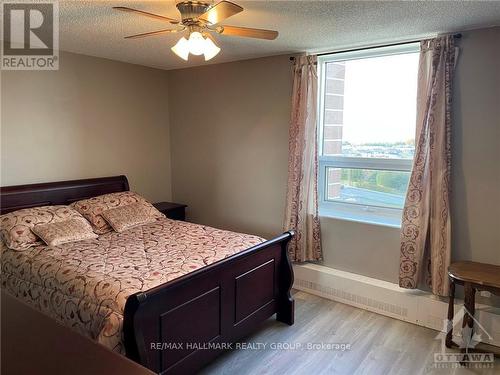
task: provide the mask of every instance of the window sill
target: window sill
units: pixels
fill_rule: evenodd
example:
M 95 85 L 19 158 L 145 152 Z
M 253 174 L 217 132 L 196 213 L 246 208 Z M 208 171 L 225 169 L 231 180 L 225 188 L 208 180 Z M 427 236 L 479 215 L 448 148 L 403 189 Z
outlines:
M 336 211 L 329 209 L 320 209 L 319 215 L 320 217 L 331 218 L 339 220 L 348 221 L 357 223 L 387 227 L 399 229 L 401 228 L 401 222 L 400 218 L 396 220 L 391 218 L 379 218 L 366 216 L 361 214 L 357 215 L 353 215 L 352 213 L 344 213 Z

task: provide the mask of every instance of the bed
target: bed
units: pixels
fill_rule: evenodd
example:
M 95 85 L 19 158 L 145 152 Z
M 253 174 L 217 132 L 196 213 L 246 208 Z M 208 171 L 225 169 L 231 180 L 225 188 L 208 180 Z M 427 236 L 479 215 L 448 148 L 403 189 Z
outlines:
M 154 372 L 164 374 L 193 373 L 227 348 L 229 343 L 234 342 L 255 330 L 261 322 L 275 314 L 278 321 L 292 325 L 294 318 L 294 302 L 290 294 L 293 278 L 293 272 L 287 254 L 287 245 L 294 233 L 288 232 L 268 241 L 257 237 L 164 218 L 152 223 L 131 229 L 122 233 L 109 233 L 94 239 L 51 248 L 44 245 L 22 252 L 9 251 L 2 243 L 2 288 L 60 322 L 143 365 Z M 1 215 L 23 208 L 70 203 L 103 194 L 128 191 L 128 182 L 125 176 L 6 187 L 1 188 Z M 85 288 L 74 286 L 91 284 L 92 295 L 85 294 Z

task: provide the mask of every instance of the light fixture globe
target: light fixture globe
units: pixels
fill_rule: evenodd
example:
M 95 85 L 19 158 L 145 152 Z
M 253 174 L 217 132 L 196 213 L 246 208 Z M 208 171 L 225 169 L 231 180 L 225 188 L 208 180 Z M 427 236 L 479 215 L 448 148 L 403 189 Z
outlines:
M 190 52 L 189 44 L 188 40 L 184 37 L 182 37 L 171 49 L 175 54 L 181 58 L 186 61 L 188 61 L 188 57 Z
M 205 47 L 205 40 L 203 36 L 200 32 L 196 31 L 195 31 L 190 34 L 188 42 L 189 44 L 189 50 L 191 54 L 196 55 L 201 55 L 204 53 Z
M 210 36 L 205 37 L 205 42 L 204 53 L 205 61 L 207 61 L 211 59 L 217 55 L 220 51 L 221 50 L 215 43 Z

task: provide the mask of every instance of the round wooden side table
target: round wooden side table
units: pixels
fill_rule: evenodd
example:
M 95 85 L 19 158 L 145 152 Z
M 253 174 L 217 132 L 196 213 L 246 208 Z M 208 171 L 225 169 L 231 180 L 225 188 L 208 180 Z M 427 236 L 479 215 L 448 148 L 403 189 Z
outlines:
M 474 322 L 473 318 L 475 311 L 475 295 L 476 291 L 488 291 L 496 295 L 500 295 L 500 266 L 489 264 L 466 261 L 452 263 L 449 267 L 448 272 L 450 282 L 448 314 L 448 322 L 452 322 L 454 315 L 454 308 L 455 288 L 456 284 L 463 286 L 465 294 L 464 303 L 465 311 L 463 319 L 462 328 L 469 327 L 471 335 L 473 334 Z M 457 346 L 453 341 L 453 324 L 451 323 L 446 336 L 446 346 L 450 348 Z

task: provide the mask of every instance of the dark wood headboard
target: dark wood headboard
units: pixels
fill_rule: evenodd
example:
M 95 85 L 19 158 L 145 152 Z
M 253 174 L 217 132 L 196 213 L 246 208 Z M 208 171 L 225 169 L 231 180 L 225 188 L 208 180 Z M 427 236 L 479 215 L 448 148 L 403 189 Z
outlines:
M 125 191 L 129 191 L 129 184 L 125 175 L 118 176 L 65 181 L 14 186 L 0 187 L 0 215 L 23 208 L 36 207 L 48 205 L 69 204 L 75 201 L 109 193 Z

